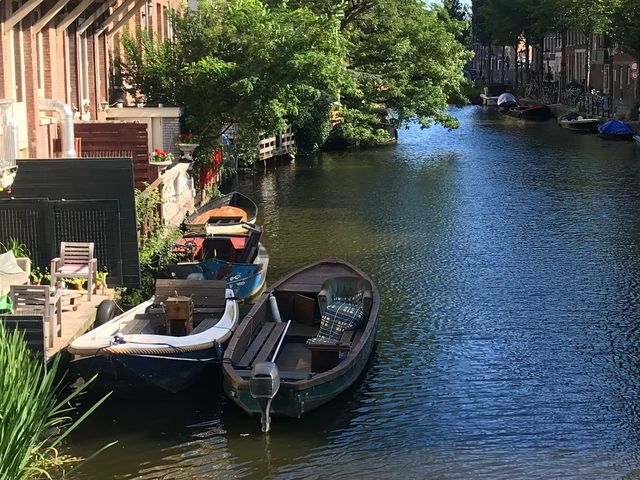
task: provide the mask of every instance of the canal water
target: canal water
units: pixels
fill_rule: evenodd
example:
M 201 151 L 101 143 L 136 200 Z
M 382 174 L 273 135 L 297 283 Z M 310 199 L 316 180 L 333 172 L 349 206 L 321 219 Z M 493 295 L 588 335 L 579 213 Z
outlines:
M 325 407 L 298 420 L 275 419 L 271 435 L 261 435 L 258 419 L 247 417 L 215 390 L 202 386 L 177 397 L 113 401 L 92 416 L 73 439 L 71 453 L 85 456 L 113 439 L 120 443 L 79 470 L 76 479 L 129 479 L 272 478 L 284 479 L 473 478 L 499 479 L 534 478 L 640 478 L 640 149 L 632 143 L 607 142 L 562 130 L 554 123 L 525 123 L 477 106 L 452 111 L 460 120 L 459 130 L 412 128 L 401 132 L 398 146 L 356 152 L 327 154 L 243 177 L 232 187 L 252 195 L 258 201 L 271 259 L 270 281 L 297 267 L 323 257 L 340 255 L 369 273 L 381 290 L 382 310 L 377 348 L 366 375 L 348 392 Z

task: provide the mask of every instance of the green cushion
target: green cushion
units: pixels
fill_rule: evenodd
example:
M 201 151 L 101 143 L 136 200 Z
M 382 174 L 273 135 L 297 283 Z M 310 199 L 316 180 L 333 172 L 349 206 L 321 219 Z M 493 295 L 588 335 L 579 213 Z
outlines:
M 0 313 L 11 313 L 13 309 L 13 305 L 11 299 L 8 295 L 3 295 L 5 296 L 0 296 Z
M 322 316 L 319 332 L 317 337 L 309 339 L 307 343 L 334 343 L 340 340 L 343 333 L 347 330 L 352 330 L 357 328 L 361 325 L 364 318 L 364 312 L 361 306 L 348 302 L 337 302 L 328 305 Z

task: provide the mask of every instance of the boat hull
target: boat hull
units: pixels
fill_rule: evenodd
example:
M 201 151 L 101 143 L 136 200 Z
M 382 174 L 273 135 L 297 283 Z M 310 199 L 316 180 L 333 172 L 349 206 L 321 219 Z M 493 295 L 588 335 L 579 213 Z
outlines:
M 224 280 L 228 288 L 232 289 L 236 298 L 241 299 L 245 299 L 256 295 L 264 286 L 266 279 L 266 269 L 264 263 L 256 264 L 238 264 L 225 262 L 217 259 L 207 259 L 200 263 L 204 277 L 209 280 L 218 279 Z M 221 276 L 223 271 L 230 269 L 226 275 Z
M 634 133 L 613 134 L 599 133 L 599 135 L 602 139 L 612 141 L 632 141 L 633 139 Z
M 579 121 L 561 120 L 559 123 L 562 128 L 572 131 L 583 133 L 593 133 L 597 132 L 598 120 L 592 121 Z
M 322 406 L 335 398 L 354 384 L 363 373 L 370 359 L 375 342 L 375 336 L 370 336 L 364 346 L 360 351 L 351 368 L 342 375 L 329 381 L 317 384 L 308 388 L 299 389 L 295 382 L 282 381 L 278 393 L 272 402 L 271 413 L 276 416 L 299 418 L 305 413 Z M 260 415 L 261 411 L 257 402 L 250 394 L 248 382 L 244 382 L 235 387 L 225 379 L 224 386 L 225 392 L 230 399 L 250 415 Z
M 209 369 L 213 369 L 220 364 L 221 356 L 221 348 L 212 347 L 207 349 L 189 352 L 163 355 L 103 354 L 81 357 L 71 361 L 69 367 L 71 372 L 87 381 L 97 374 L 97 378 L 91 386 L 93 390 L 112 391 L 126 395 L 138 394 L 149 391 L 160 391 L 168 393 L 176 393 L 191 386 Z
M 535 107 L 521 108 L 513 108 L 502 111 L 507 115 L 516 118 L 533 121 L 544 121 L 548 120 L 551 116 L 551 112 L 549 108 L 545 106 L 533 106 Z

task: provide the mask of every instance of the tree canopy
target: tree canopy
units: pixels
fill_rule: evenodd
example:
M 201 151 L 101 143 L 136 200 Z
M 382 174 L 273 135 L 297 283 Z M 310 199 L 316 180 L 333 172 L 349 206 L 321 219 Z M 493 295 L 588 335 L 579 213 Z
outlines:
M 471 55 L 456 39 L 466 28 L 466 21 L 452 17 L 441 7 L 428 7 L 420 0 L 263 0 L 202 0 L 195 11 L 188 9 L 173 17 L 174 41 L 160 42 L 140 32 L 123 39 L 124 54 L 119 67 L 131 91 L 145 94 L 150 102 L 174 103 L 184 106 L 186 127 L 195 133 L 215 138 L 231 123 L 239 122 L 242 142 L 255 146 L 259 133 L 273 133 L 291 122 L 299 128 L 325 132 L 307 135 L 318 146 L 326 136 L 330 106 L 340 100 L 344 122 L 344 134 L 356 141 L 383 141 L 387 133 L 380 129 L 380 110 L 393 111 L 397 126 L 417 118 L 425 127 L 436 121 L 452 128 L 456 122 L 446 111 L 448 100 L 461 100 L 462 68 Z M 440 21 L 443 10 L 450 21 Z

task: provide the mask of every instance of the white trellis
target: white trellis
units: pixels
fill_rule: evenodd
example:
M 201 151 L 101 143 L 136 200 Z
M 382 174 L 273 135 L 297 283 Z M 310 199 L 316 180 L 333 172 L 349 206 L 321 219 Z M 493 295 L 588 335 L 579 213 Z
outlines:
M 4 100 L 0 99 L 0 187 L 5 190 L 11 186 L 15 178 L 17 170 L 17 161 L 19 149 L 18 125 L 12 116 L 10 110 L 13 100 Z

